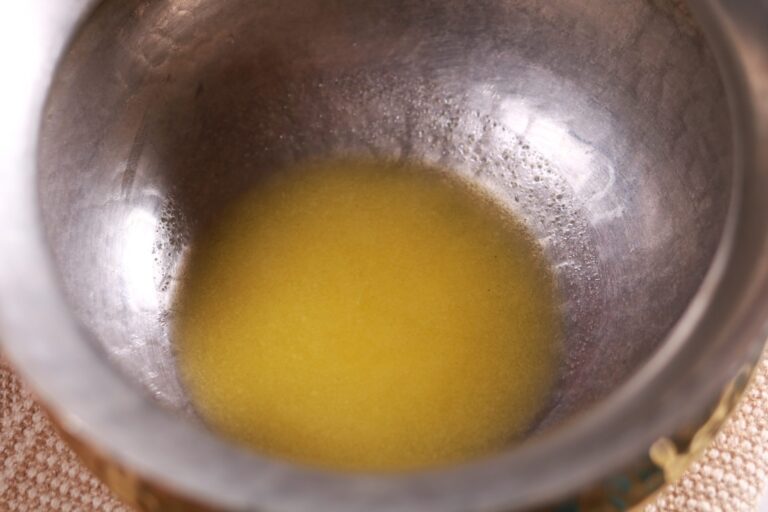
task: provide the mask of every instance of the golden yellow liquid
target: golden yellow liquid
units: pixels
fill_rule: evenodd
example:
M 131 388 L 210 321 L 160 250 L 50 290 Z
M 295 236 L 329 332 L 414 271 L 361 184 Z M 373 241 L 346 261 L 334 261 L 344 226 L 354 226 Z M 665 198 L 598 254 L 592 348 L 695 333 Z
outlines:
M 501 449 L 526 431 L 546 404 L 555 380 L 559 361 L 559 320 L 551 276 L 533 239 L 508 214 L 463 183 L 435 171 L 353 161 L 335 161 L 274 173 L 242 196 L 203 234 L 191 258 L 180 298 L 175 330 L 177 357 L 184 382 L 200 414 L 214 428 L 266 454 L 312 465 L 349 470 L 391 471 L 429 467 L 471 459 Z

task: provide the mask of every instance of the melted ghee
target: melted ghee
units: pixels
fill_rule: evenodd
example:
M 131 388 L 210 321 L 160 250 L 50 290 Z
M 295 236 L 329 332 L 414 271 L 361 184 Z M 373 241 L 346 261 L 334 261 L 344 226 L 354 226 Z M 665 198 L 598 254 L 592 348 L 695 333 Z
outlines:
M 266 454 L 312 465 L 349 470 L 406 470 L 463 461 L 501 449 L 528 430 L 546 404 L 556 378 L 559 356 L 559 321 L 552 280 L 533 238 L 500 208 L 458 180 L 431 170 L 338 160 L 272 174 L 230 206 L 206 232 L 192 255 L 181 292 L 175 328 L 176 350 L 182 378 L 200 415 L 214 428 Z

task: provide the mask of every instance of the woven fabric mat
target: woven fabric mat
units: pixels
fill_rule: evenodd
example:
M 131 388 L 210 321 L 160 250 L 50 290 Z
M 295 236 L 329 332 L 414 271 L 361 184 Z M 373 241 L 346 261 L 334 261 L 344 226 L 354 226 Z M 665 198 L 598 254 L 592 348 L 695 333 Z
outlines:
M 0 361 L 0 511 L 39 512 L 130 512 L 127 507 L 119 503 L 106 487 L 85 469 L 61 439 L 10 369 Z M 757 370 L 756 376 L 744 399 L 700 462 L 694 465 L 678 484 L 667 488 L 644 512 L 680 511 L 689 512 L 709 512 L 754 511 L 765 486 L 768 469 L 768 360 L 763 360 Z

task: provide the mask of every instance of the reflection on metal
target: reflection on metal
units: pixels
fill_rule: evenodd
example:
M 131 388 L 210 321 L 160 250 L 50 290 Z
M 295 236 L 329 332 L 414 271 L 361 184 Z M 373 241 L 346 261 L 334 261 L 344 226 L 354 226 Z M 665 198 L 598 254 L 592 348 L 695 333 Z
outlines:
M 128 214 L 122 227 L 124 240 L 122 247 L 121 264 L 121 271 L 125 281 L 123 285 L 126 299 L 132 309 L 155 311 L 159 307 L 156 278 L 156 269 L 157 265 L 155 253 L 156 239 L 158 235 L 159 221 L 153 213 L 143 208 L 136 208 Z
M 681 402 L 703 412 L 715 398 L 702 382 L 722 382 L 762 344 L 768 308 L 768 200 L 768 152 L 757 142 L 768 139 L 768 76 L 765 72 L 768 4 L 746 0 L 702 0 L 691 3 L 708 36 L 706 40 L 676 8 L 678 2 L 634 0 L 620 2 L 463 0 L 317 1 L 190 0 L 178 1 L 107 0 L 82 24 L 75 23 L 96 0 L 27 0 L 4 19 L 18 27 L 6 49 L 25 57 L 7 76 L 12 94 L 0 95 L 0 170 L 0 321 L 5 351 L 68 430 L 154 491 L 210 501 L 217 509 L 334 512 L 341 510 L 449 512 L 525 509 L 604 480 L 600 503 L 620 509 L 664 478 L 649 457 L 631 462 L 626 454 L 646 451 L 659 424 L 684 424 Z M 154 396 L 177 410 L 184 410 L 184 394 L 176 380 L 168 333 L 169 295 L 196 229 L 265 170 L 331 152 L 414 159 L 454 170 L 495 192 L 533 228 L 558 273 L 568 325 L 567 358 L 560 395 L 541 428 L 564 425 L 494 458 L 436 473 L 369 477 L 313 471 L 244 453 L 148 398 Z M 150 298 L 149 260 L 132 258 L 149 247 L 151 219 L 132 216 L 138 207 L 157 217 L 155 299 Z M 660 442 L 653 452 L 676 476 L 691 451 Z M 608 467 L 631 467 L 630 477 L 608 478 Z M 711 437 L 711 424 L 692 447 Z M 731 86 L 730 112 L 722 81 Z M 593 414 L 575 414 L 596 403 Z M 722 58 L 718 69 L 709 45 Z

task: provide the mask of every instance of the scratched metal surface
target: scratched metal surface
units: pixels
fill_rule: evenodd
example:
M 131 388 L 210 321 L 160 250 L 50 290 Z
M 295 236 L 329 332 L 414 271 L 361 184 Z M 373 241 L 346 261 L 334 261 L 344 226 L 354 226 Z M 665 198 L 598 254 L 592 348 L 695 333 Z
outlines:
M 538 236 L 558 277 L 566 320 L 567 357 L 559 391 L 542 426 L 556 422 L 619 386 L 654 350 L 696 292 L 720 237 L 730 191 L 730 127 L 725 99 L 713 59 L 689 19 L 672 10 L 643 2 L 587 3 L 565 0 L 553 2 L 397 2 L 375 7 L 357 2 L 295 2 L 275 8 L 233 0 L 222 2 L 109 3 L 99 11 L 64 59 L 53 87 L 42 132 L 40 190 L 46 227 L 69 295 L 81 319 L 114 362 L 161 400 L 181 409 L 187 405 L 175 375 L 169 330 L 174 288 L 197 228 L 260 174 L 304 158 L 348 154 L 423 161 L 456 172 L 483 185 L 525 221 Z
M 15 94 L 1 97 L 0 206 L 0 322 L 4 351 L 64 429 L 122 489 L 150 502 L 161 494 L 181 508 L 198 502 L 224 508 L 293 511 L 448 511 L 522 509 L 574 493 L 647 452 L 648 445 L 702 415 L 741 366 L 754 359 L 765 338 L 764 319 L 768 313 L 768 200 L 768 149 L 756 143 L 767 135 L 765 51 L 768 45 L 764 2 L 700 0 L 693 4 L 718 55 L 731 102 L 730 119 L 713 59 L 691 21 L 673 2 L 479 1 L 351 2 L 210 0 L 107 1 L 86 21 L 90 0 L 30 0 L 17 6 L 25 15 L 7 18 L 19 29 L 15 44 L 0 48 L 1 56 L 24 50 L 27 57 L 7 79 Z M 407 475 L 340 475 L 282 463 L 246 452 L 173 413 L 187 404 L 175 378 L 167 329 L 175 283 L 199 226 L 259 174 L 307 157 L 352 152 L 392 158 L 412 158 L 446 167 L 486 187 L 532 227 L 557 272 L 566 316 L 568 354 L 562 385 L 542 428 L 572 415 L 563 426 L 476 464 Z M 62 44 L 81 28 L 78 38 L 54 70 Z M 51 92 L 39 132 L 43 96 Z M 587 415 L 572 414 L 598 400 Z M 709 266 L 722 227 L 725 235 Z

